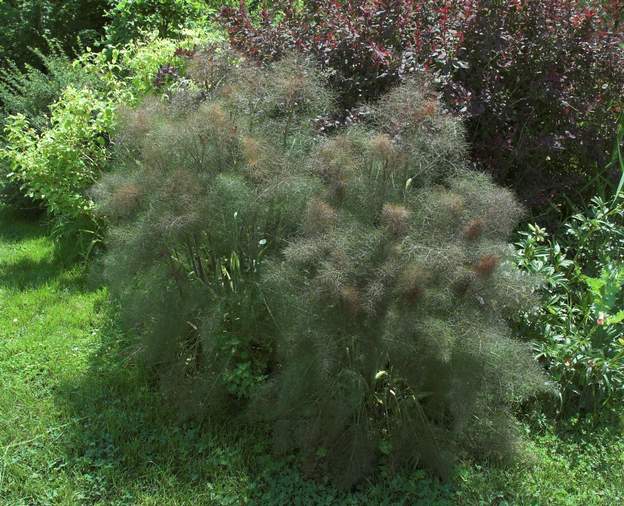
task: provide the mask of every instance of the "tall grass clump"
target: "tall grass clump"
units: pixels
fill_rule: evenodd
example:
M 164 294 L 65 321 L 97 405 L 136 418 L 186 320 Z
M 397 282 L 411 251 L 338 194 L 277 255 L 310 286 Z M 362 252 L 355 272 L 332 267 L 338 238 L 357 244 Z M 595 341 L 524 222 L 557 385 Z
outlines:
M 545 385 L 527 347 L 511 338 L 505 317 L 530 304 L 531 283 L 510 261 L 509 235 L 523 211 L 510 192 L 494 185 L 487 176 L 465 170 L 466 150 L 462 125 L 443 110 L 436 95 L 423 80 L 410 80 L 381 99 L 368 122 L 327 137 L 316 133 L 317 120 L 331 111 L 333 101 L 320 75 L 310 66 L 289 57 L 267 67 L 250 65 L 232 52 L 212 49 L 193 53 L 188 77 L 167 101 L 149 101 L 127 113 L 117 144 L 116 167 L 96 189 L 99 211 L 111 224 L 103 271 L 123 309 L 126 324 L 138 337 L 137 347 L 170 399 L 176 402 L 183 414 L 270 422 L 277 452 L 299 451 L 309 472 L 330 471 L 339 485 L 350 486 L 371 471 L 380 456 L 397 465 L 418 464 L 447 476 L 455 455 L 509 457 L 519 449 L 513 414 L 514 407 Z

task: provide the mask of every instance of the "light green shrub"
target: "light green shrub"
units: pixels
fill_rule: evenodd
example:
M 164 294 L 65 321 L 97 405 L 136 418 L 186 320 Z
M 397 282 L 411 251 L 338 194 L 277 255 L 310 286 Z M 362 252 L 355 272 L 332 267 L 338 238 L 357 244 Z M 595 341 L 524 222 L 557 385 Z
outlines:
M 63 51 L 59 44 L 53 41 L 48 41 L 47 54 L 39 50 L 33 50 L 42 69 L 27 65 L 22 70 L 14 63 L 8 62 L 5 67 L 0 69 L 0 133 L 4 130 L 8 116 L 22 114 L 32 129 L 39 133 L 48 128 L 50 124 L 50 106 L 58 100 L 68 84 L 80 88 L 84 86 L 97 87 L 97 75 L 83 71 L 79 66 L 73 65 L 70 59 Z M 25 196 L 18 183 L 9 180 L 5 175 L 11 171 L 7 160 L 0 160 L 0 200 L 20 210 L 40 210 L 40 203 Z M 0 137 L 0 145 L 5 144 L 7 139 Z
M 106 169 L 110 153 L 110 137 L 115 127 L 118 108 L 135 104 L 142 98 L 151 94 L 167 94 L 167 87 L 158 88 L 154 81 L 159 68 L 164 65 L 179 65 L 182 73 L 187 60 L 175 54 L 177 47 L 192 47 L 207 36 L 204 32 L 188 32 L 183 42 L 156 38 L 98 52 L 88 49 L 74 62 L 61 61 L 65 66 L 60 77 L 74 76 L 72 82 L 51 76 L 49 97 L 54 99 L 48 112 L 38 105 L 36 112 L 25 106 L 7 112 L 17 112 L 5 119 L 3 146 L 0 153 L 5 168 L 0 175 L 3 181 L 19 187 L 26 196 L 42 204 L 52 218 L 54 235 L 60 239 L 68 239 L 76 253 L 83 254 L 101 239 L 104 223 L 94 215 L 92 199 L 88 191 L 98 180 Z M 28 105 L 28 99 L 19 95 L 21 89 L 15 88 L 11 103 Z M 33 77 L 25 80 L 28 84 L 41 81 L 39 74 L 33 71 Z M 29 85 L 23 89 L 27 92 L 33 87 Z
M 93 218 L 91 201 L 84 191 L 97 182 L 106 161 L 107 135 L 112 125 L 114 105 L 111 101 L 101 97 L 88 88 L 78 89 L 68 86 L 56 103 L 51 106 L 50 127 L 39 133 L 32 128 L 24 115 L 20 114 L 8 118 L 5 132 L 7 144 L 0 153 L 10 163 L 11 171 L 6 177 L 25 188 L 27 197 L 43 202 L 55 221 L 55 235 L 82 237 L 82 231 L 92 234 L 97 232 L 98 226 Z

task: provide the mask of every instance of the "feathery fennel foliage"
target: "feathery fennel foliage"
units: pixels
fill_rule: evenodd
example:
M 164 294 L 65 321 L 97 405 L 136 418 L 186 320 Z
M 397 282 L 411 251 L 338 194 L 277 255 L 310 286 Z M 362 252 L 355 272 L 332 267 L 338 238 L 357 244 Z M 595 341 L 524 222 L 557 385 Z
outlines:
M 315 120 L 332 109 L 332 98 L 319 75 L 308 65 L 288 58 L 267 68 L 252 66 L 226 50 L 213 50 L 193 55 L 188 74 L 169 101 L 152 100 L 127 113 L 117 145 L 116 168 L 96 189 L 99 212 L 112 223 L 103 273 L 123 305 L 127 325 L 141 337 L 139 347 L 166 392 L 186 415 L 230 416 L 271 421 L 276 452 L 300 450 L 309 472 L 330 470 L 337 483 L 348 487 L 367 474 L 383 454 L 398 465 L 418 464 L 447 476 L 455 454 L 507 457 L 519 449 L 512 408 L 545 385 L 527 347 L 511 337 L 505 317 L 531 303 L 531 281 L 510 262 L 509 234 L 523 212 L 511 193 L 465 167 L 466 149 L 462 124 L 441 109 L 437 96 L 423 80 L 412 80 L 388 94 L 373 110 L 370 121 L 325 138 L 315 131 Z

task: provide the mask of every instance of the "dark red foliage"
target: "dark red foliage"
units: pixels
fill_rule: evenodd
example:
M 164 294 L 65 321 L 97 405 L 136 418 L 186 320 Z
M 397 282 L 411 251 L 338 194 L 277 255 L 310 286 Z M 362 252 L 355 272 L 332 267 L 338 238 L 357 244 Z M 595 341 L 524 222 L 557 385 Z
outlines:
M 344 108 L 350 108 L 359 103 L 377 97 L 405 75 L 419 68 L 426 68 L 435 63 L 453 63 L 453 55 L 462 44 L 462 27 L 472 16 L 472 1 L 462 2 L 465 6 L 458 15 L 450 16 L 450 8 L 444 6 L 445 2 L 414 2 L 403 0 L 355 0 L 343 2 L 336 0 L 314 0 L 305 2 L 303 8 L 297 9 L 294 1 L 278 2 L 274 10 L 261 12 L 259 22 L 254 23 L 243 2 L 238 9 L 227 7 L 222 10 L 221 18 L 229 32 L 231 43 L 246 54 L 263 62 L 279 59 L 286 52 L 295 50 L 314 56 L 321 66 L 330 72 L 330 80 L 334 87 L 340 90 L 340 98 Z
M 185 58 L 189 58 L 193 57 L 196 53 L 197 52 L 196 48 L 192 49 L 188 49 L 180 47 L 177 47 L 173 55 Z
M 624 21 L 624 0 L 603 0 L 602 4 L 603 6 L 603 16 L 607 23 L 612 23 L 612 27 L 615 31 Z
M 312 0 L 297 8 L 294 0 L 287 0 L 261 12 L 258 20 L 254 21 L 243 4 L 237 9 L 224 7 L 220 18 L 228 30 L 231 43 L 245 54 L 261 62 L 272 61 L 291 51 L 298 51 L 314 57 L 326 72 L 348 120 L 359 104 L 373 100 L 406 76 L 420 70 L 430 70 L 444 94 L 447 107 L 466 117 L 475 160 L 494 174 L 500 182 L 513 185 L 530 205 L 543 206 L 560 191 L 574 189 L 582 197 L 582 179 L 606 166 L 624 93 L 624 51 L 618 46 L 622 42 L 621 23 L 624 0 L 610 0 L 594 4 L 572 0 Z
M 519 0 L 515 2 L 484 2 L 466 32 L 463 55 L 470 68 L 455 73 L 453 79 L 470 91 L 468 126 L 474 157 L 492 170 L 499 181 L 513 185 L 529 204 L 539 206 L 548 203 L 552 196 L 564 191 L 572 198 L 583 198 L 596 187 L 595 181 L 585 190 L 589 177 L 602 170 L 608 162 L 624 89 L 624 68 L 621 48 L 622 36 L 611 31 L 615 26 L 597 13 L 604 12 L 583 7 L 573 0 Z
M 170 81 L 178 79 L 180 77 L 179 70 L 175 67 L 169 64 L 165 64 L 160 66 L 157 72 L 153 82 L 155 87 L 161 87 L 166 83 Z

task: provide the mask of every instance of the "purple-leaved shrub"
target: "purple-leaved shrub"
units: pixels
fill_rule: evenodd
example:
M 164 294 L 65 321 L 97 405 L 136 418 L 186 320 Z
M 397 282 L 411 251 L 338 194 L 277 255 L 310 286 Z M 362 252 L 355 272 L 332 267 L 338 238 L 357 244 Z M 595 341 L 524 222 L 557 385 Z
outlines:
M 552 202 L 561 203 L 565 191 L 567 201 L 582 202 L 592 196 L 597 181 L 610 181 L 603 169 L 610 156 L 615 125 L 622 106 L 624 91 L 624 59 L 621 45 L 624 40 L 621 22 L 624 3 L 620 0 L 525 0 L 503 1 L 481 0 L 322 0 L 306 1 L 284 0 L 275 2 L 257 18 L 250 15 L 242 1 L 240 8 L 223 7 L 221 17 L 232 44 L 251 58 L 262 62 L 275 61 L 292 50 L 315 58 L 318 66 L 327 72 L 341 110 L 334 118 L 345 124 L 360 118 L 359 106 L 376 100 L 392 87 L 424 69 L 431 72 L 443 93 L 443 101 L 448 108 L 464 116 L 473 159 L 503 185 L 512 186 L 527 205 L 541 210 Z

